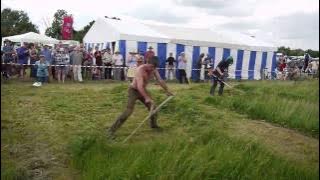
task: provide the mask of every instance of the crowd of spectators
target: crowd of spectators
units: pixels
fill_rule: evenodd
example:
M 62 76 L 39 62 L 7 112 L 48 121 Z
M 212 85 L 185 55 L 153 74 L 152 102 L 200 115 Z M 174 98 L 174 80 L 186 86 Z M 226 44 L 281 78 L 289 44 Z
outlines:
M 1 70 L 3 78 L 8 79 L 12 76 L 16 75 L 21 79 L 25 79 L 27 74 L 27 69 L 29 69 L 29 76 L 37 82 L 36 85 L 40 85 L 45 82 L 51 82 L 55 80 L 60 83 L 64 83 L 67 78 L 77 82 L 83 82 L 84 79 L 99 80 L 103 79 L 114 80 L 126 80 L 131 81 L 135 74 L 135 68 L 142 64 L 148 63 L 150 58 L 156 55 L 151 45 L 146 52 L 136 52 L 132 51 L 127 55 L 125 60 L 117 48 L 114 52 L 109 48 L 99 50 L 99 47 L 85 49 L 83 45 L 75 46 L 67 46 L 61 43 L 54 46 L 46 45 L 41 45 L 30 43 L 23 43 L 21 47 L 14 48 L 13 43 L 5 39 L 5 44 L 2 49 L 2 63 Z M 278 62 L 275 74 L 277 79 L 285 80 L 297 77 L 299 73 L 306 73 L 313 77 L 318 73 L 319 65 L 319 61 L 315 61 L 306 53 L 303 60 L 298 61 L 292 60 L 285 56 L 280 56 Z M 170 52 L 166 62 L 166 66 L 169 80 L 177 78 L 180 83 L 189 83 L 186 72 L 187 68 L 187 64 L 190 60 L 186 57 L 185 52 L 179 53 L 176 60 L 173 56 L 173 53 Z M 211 78 L 208 75 L 209 70 L 213 65 L 213 59 L 207 54 L 201 53 L 195 66 L 194 81 L 199 83 L 202 72 L 206 82 Z M 177 73 L 178 77 L 175 77 L 176 73 L 175 68 L 177 68 Z M 204 69 L 203 73 L 200 69 Z
M 300 75 L 301 76 L 302 74 L 306 75 L 310 77 L 316 77 L 318 76 L 319 68 L 319 60 L 313 59 L 312 59 L 308 53 L 305 53 L 304 58 L 302 59 L 293 59 L 286 56 L 282 55 L 279 57 L 275 74 L 276 74 L 276 78 L 282 80 L 291 80 L 296 78 Z
M 54 46 L 46 45 L 41 45 L 30 43 L 23 43 L 21 47 L 14 48 L 13 43 L 8 40 L 5 40 L 5 44 L 2 50 L 2 63 L 1 69 L 3 77 L 6 79 L 16 76 L 20 79 L 27 79 L 26 75 L 29 74 L 30 78 L 36 80 L 35 86 L 40 86 L 45 82 L 57 81 L 59 83 L 64 83 L 66 79 L 69 79 L 78 82 L 83 82 L 84 79 L 98 80 L 102 79 L 125 80 L 131 81 L 135 74 L 136 67 L 149 62 L 150 58 L 156 55 L 151 45 L 146 52 L 129 52 L 129 54 L 125 60 L 118 49 L 113 52 L 110 48 L 99 50 L 100 47 L 90 48 L 86 51 L 83 45 L 75 46 L 65 46 L 64 44 L 60 43 Z M 188 80 L 186 76 L 186 66 L 187 60 L 184 53 L 182 52 L 176 61 L 171 52 L 166 62 L 172 76 L 175 77 L 174 68 L 178 66 L 180 83 L 183 79 L 188 84 Z M 28 68 L 30 73 L 27 73 Z

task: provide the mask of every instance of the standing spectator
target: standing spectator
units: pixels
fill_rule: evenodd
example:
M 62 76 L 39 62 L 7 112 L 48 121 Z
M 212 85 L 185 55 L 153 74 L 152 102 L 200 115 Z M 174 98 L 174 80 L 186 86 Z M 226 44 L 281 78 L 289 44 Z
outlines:
M 279 79 L 284 80 L 285 74 L 285 70 L 286 66 L 285 59 L 281 59 L 279 67 L 279 72 L 280 76 Z
M 308 53 L 305 53 L 304 62 L 304 70 L 305 72 L 308 66 L 310 57 Z
M 145 58 L 145 64 L 148 64 L 150 60 L 154 55 L 155 57 L 155 53 L 153 51 L 153 47 L 151 46 L 149 46 L 148 50 L 145 54 L 144 60 Z
M 184 79 L 185 83 L 189 84 L 186 73 L 187 60 L 185 56 L 185 53 L 183 52 L 181 52 L 179 57 L 178 58 L 178 63 L 179 77 L 179 81 L 182 85 Z
M 203 64 L 205 65 L 204 69 L 205 67 L 204 72 L 204 76 L 205 82 L 208 82 L 210 78 L 209 78 L 208 74 L 213 61 L 212 62 L 212 57 L 211 59 L 210 54 L 207 54 L 206 58 L 204 59 Z
M 172 54 L 170 51 L 169 56 L 166 61 L 167 62 L 168 74 L 168 80 L 171 80 L 171 76 L 170 76 L 172 73 L 172 78 L 174 78 L 174 70 L 175 64 L 174 64 L 176 61 L 174 57 L 173 56 L 173 52 Z
M 123 64 L 123 58 L 119 51 L 117 50 L 113 56 L 112 58 L 115 65 L 114 76 L 115 80 L 121 80 L 121 76 Z
M 45 59 L 45 56 L 44 55 L 40 55 L 40 60 L 35 63 L 35 64 L 37 67 L 37 82 L 32 85 L 36 86 L 40 86 L 45 82 L 47 82 L 48 76 L 49 75 L 48 71 L 48 67 L 49 65 Z
M 73 76 L 75 81 L 83 82 L 82 77 L 81 70 L 81 66 L 83 59 L 84 59 L 83 54 L 80 50 L 80 47 L 76 47 L 73 52 L 73 63 L 72 61 L 73 69 Z
M 132 81 L 133 77 L 134 77 L 136 68 L 137 66 L 137 58 L 136 54 L 138 54 L 134 52 L 130 52 L 128 58 L 127 56 L 127 60 L 126 62 L 128 63 L 126 63 L 129 68 L 127 74 L 127 76 L 128 80 Z
M 313 77 L 316 77 L 317 71 L 319 67 L 318 68 L 319 65 L 318 64 L 319 60 L 318 62 L 314 60 L 310 62 L 312 71 Z
M 44 55 L 46 63 L 47 63 L 49 67 L 48 72 L 48 82 L 50 82 L 51 81 L 53 77 L 52 66 L 51 67 L 53 60 L 52 55 L 52 51 L 50 50 L 48 45 L 44 45 L 44 47 L 40 53 L 40 55 Z
M 25 71 L 27 67 L 29 55 L 29 51 L 27 47 L 28 45 L 25 41 L 21 47 L 17 49 L 18 60 L 18 64 L 20 64 L 20 78 L 23 79 L 24 79 L 24 75 L 27 73 Z
M 108 66 L 105 69 L 105 79 L 112 79 L 112 56 L 110 48 L 109 47 L 105 50 L 107 51 L 103 54 L 103 58 L 102 59 L 105 66 Z
M 68 54 L 67 53 L 64 48 L 59 48 L 57 52 L 54 56 L 54 64 L 59 66 L 56 66 L 58 82 L 60 82 L 64 83 L 67 69 L 67 66 L 70 60 L 70 58 Z
M 196 68 L 198 70 L 195 70 L 196 72 L 195 82 L 200 82 L 200 78 L 201 70 L 203 62 L 203 59 L 205 54 L 203 53 L 201 53 L 197 61 Z
M 3 54 L 2 56 L 4 64 L 5 62 L 3 73 L 4 78 L 7 79 L 12 75 L 11 72 L 12 67 L 10 63 L 12 63 L 14 61 L 14 57 L 15 53 L 16 53 L 12 44 L 7 38 L 4 42 L 5 44 L 5 46 L 3 48 Z
M 92 48 L 90 48 L 89 47 L 88 52 L 85 53 L 85 57 L 83 65 L 86 66 L 92 66 L 93 64 L 93 60 L 94 56 L 92 52 Z M 84 67 L 84 77 L 86 78 L 91 76 L 91 68 L 89 67 Z
M 95 50 L 94 56 L 96 60 L 96 65 L 98 66 L 102 66 L 102 54 L 100 50 L 99 52 L 99 47 L 97 46 L 96 45 Z M 100 80 L 101 76 L 102 67 L 97 67 L 97 75 Z
M 80 52 L 84 53 L 83 54 L 84 60 L 83 58 L 82 66 L 81 70 L 82 68 L 82 76 L 84 79 L 85 75 L 85 71 L 86 69 L 87 68 L 83 67 L 85 60 L 87 52 L 85 48 L 81 42 L 80 45 Z
M 307 69 L 306 67 L 305 74 L 306 72 L 309 77 L 312 75 L 312 65 L 313 64 L 309 63 Z
M 38 61 L 38 51 L 33 43 L 30 43 L 30 63 L 31 67 L 30 76 L 32 78 L 36 78 L 37 76 L 37 69 L 35 65 L 36 61 Z

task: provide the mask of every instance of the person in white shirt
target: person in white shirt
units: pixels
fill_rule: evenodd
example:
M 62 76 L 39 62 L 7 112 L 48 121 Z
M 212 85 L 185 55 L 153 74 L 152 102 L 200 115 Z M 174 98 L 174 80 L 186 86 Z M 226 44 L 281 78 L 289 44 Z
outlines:
M 114 76 L 115 80 L 121 80 L 121 75 L 123 71 L 122 72 L 123 68 L 122 70 L 123 64 L 123 57 L 120 53 L 119 51 L 116 51 L 112 58 L 113 62 L 115 66 L 114 72 Z
M 317 71 L 319 67 L 318 61 L 312 60 L 314 61 L 311 61 L 310 65 L 311 63 L 311 71 L 314 77 L 317 73 Z
M 111 66 L 113 65 L 112 56 L 110 48 L 107 48 L 105 54 L 104 52 L 102 60 L 105 66 L 107 66 L 107 68 L 105 68 L 105 79 L 112 79 L 112 70 Z
M 178 61 L 179 77 L 179 81 L 182 85 L 184 79 L 185 83 L 189 84 L 186 73 L 187 61 L 186 56 L 185 58 L 185 53 L 183 52 L 181 52 L 179 58 L 178 56 Z
M 134 77 L 136 68 L 137 66 L 137 58 L 136 54 L 138 53 L 134 52 L 130 52 L 128 57 L 127 58 L 126 62 L 126 66 L 130 67 L 129 68 L 126 75 L 127 75 L 127 79 L 130 81 L 132 81 L 133 77 Z

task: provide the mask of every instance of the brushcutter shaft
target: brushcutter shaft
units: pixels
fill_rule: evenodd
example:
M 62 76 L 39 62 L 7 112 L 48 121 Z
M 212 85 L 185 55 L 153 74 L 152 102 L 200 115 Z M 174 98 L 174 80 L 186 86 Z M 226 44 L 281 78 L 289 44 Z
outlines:
M 138 129 L 143 125 L 146 120 L 150 119 L 150 117 L 156 113 L 157 112 L 158 112 L 161 107 L 174 97 L 175 96 L 170 96 L 165 100 L 154 110 L 153 111 L 154 105 L 151 106 L 149 115 L 145 118 L 133 132 L 122 142 L 124 143 L 129 139 L 131 138 L 133 134 L 135 134 Z

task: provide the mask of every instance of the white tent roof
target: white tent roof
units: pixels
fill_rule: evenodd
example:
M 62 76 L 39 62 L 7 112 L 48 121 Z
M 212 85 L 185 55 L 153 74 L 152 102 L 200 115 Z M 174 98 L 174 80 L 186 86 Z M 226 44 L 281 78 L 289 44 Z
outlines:
M 124 20 L 126 21 L 104 18 L 98 18 L 83 39 L 84 42 L 95 43 L 102 43 L 115 41 L 122 40 L 142 41 L 149 42 L 168 43 L 170 38 L 154 30 L 143 24 L 132 21 Z
M 235 32 L 221 32 L 215 31 L 208 29 L 192 28 L 180 27 L 176 27 L 160 25 L 146 24 L 148 26 L 170 37 L 171 37 L 171 42 L 174 43 L 197 46 L 205 46 L 237 48 L 249 50 L 270 50 L 272 51 L 277 49 L 273 45 L 260 41 L 247 35 Z
M 22 42 L 35 43 L 52 44 L 58 44 L 59 42 L 59 40 L 43 35 L 32 32 L 28 32 L 30 33 L 27 33 L 19 35 L 4 37 L 2 39 L 3 42 L 6 39 L 8 39 L 13 42 Z
M 158 25 L 142 23 L 137 21 L 121 20 L 117 20 L 105 18 L 98 18 L 85 36 L 84 38 L 84 42 L 91 43 L 102 43 L 116 41 L 120 40 L 153 42 L 160 43 L 173 43 L 193 46 L 214 47 L 219 47 L 241 49 L 246 50 L 269 51 L 276 51 L 276 47 L 272 45 L 243 34 L 234 32 L 219 32 L 208 29 L 191 28 L 171 26 Z

